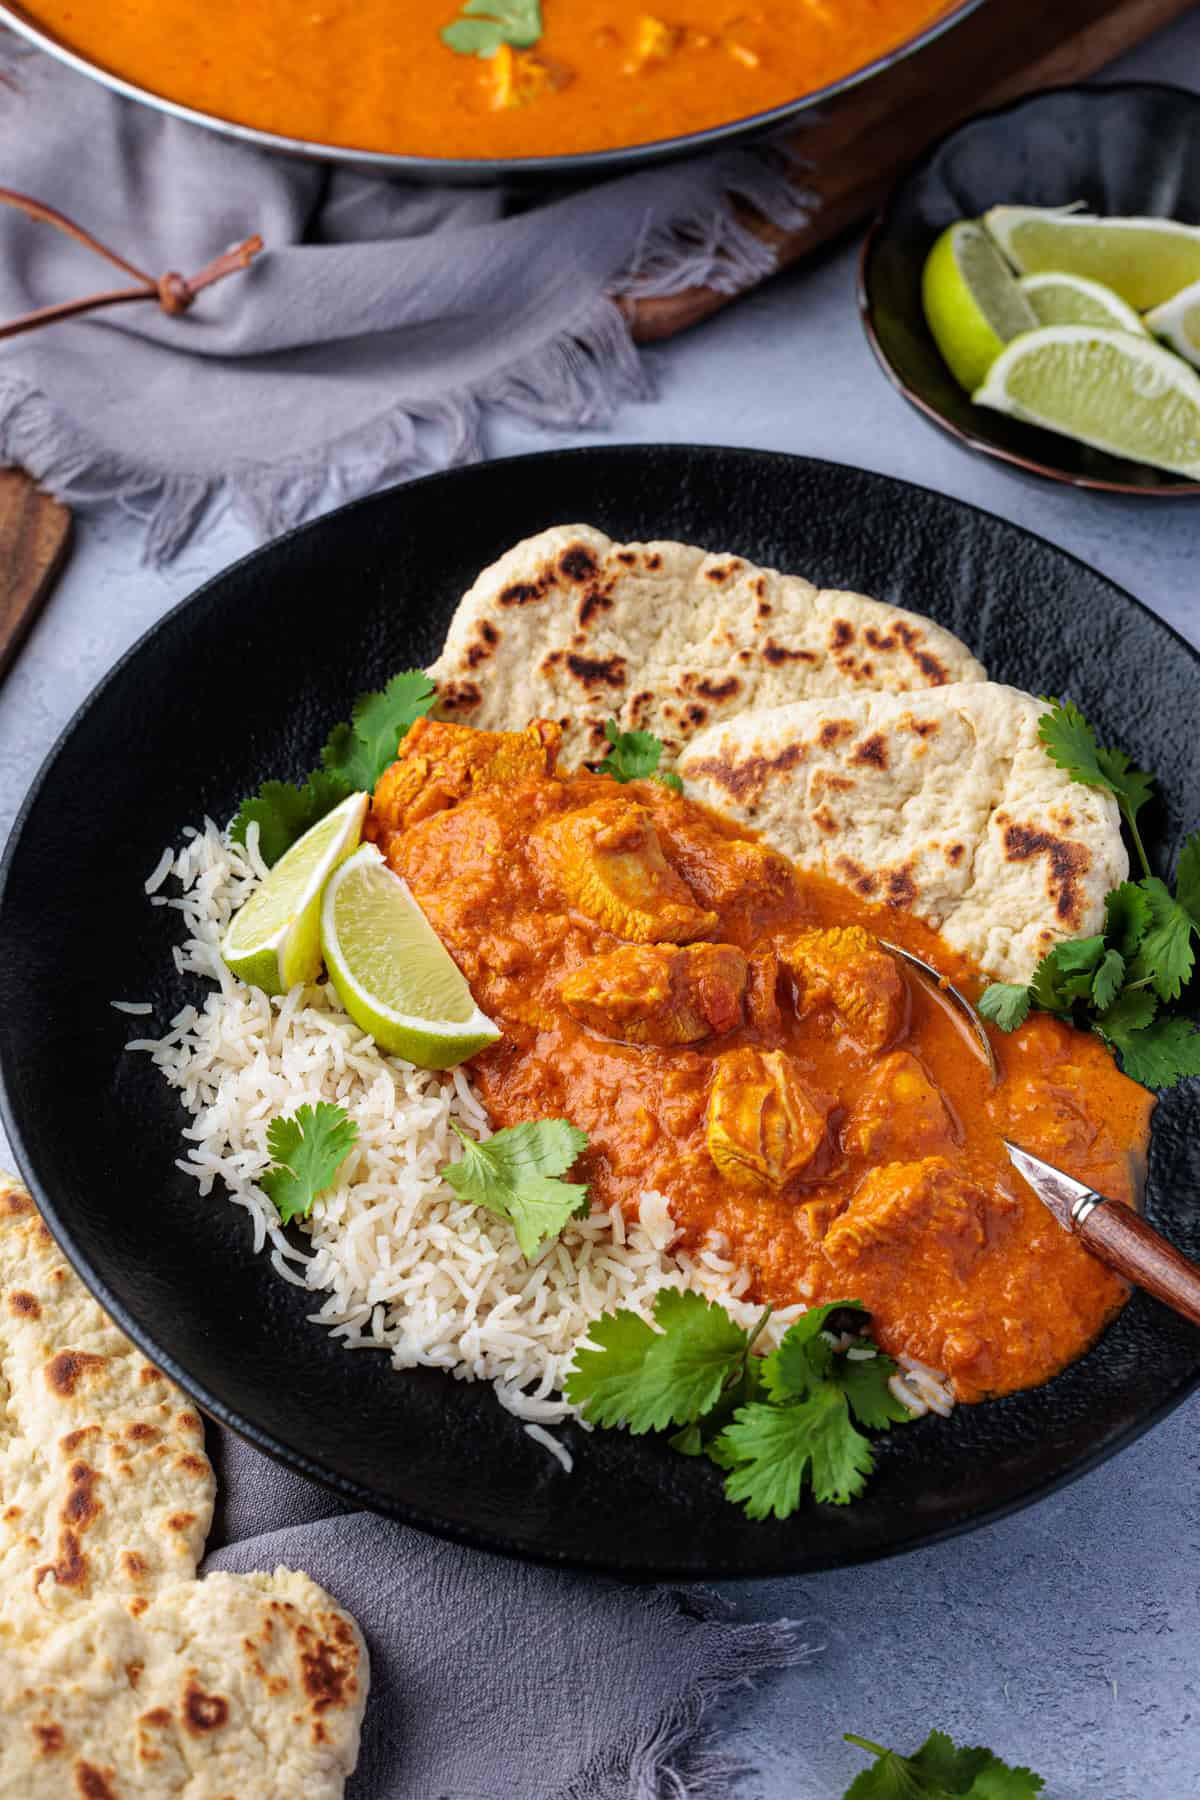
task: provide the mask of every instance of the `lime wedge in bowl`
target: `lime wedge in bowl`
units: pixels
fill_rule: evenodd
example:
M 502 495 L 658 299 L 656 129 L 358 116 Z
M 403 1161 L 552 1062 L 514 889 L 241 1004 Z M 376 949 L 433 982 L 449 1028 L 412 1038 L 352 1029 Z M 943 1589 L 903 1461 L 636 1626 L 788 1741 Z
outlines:
M 1099 282 L 1060 271 L 1049 271 L 1022 277 L 1018 283 L 1035 314 L 1039 325 L 1077 324 L 1124 329 L 1141 336 L 1146 335 L 1146 326 L 1138 312 L 1111 289 Z
M 982 382 L 990 366 L 1008 341 L 1039 323 L 1013 274 L 979 223 L 963 220 L 948 227 L 936 241 L 925 263 L 922 276 L 922 299 L 927 322 L 942 355 L 959 384 L 970 392 Z
M 973 395 L 974 402 L 1063 434 L 1115 455 L 1151 465 L 1191 479 L 1200 479 L 1200 378 L 1182 360 L 1150 339 L 1119 330 L 1067 325 L 1041 328 L 1012 342 L 990 368 L 985 384 Z
M 394 874 L 372 844 L 365 844 L 341 866 L 327 886 L 321 907 L 320 936 L 329 976 L 347 1013 L 385 1051 L 423 1068 L 445 1068 L 458 1064 L 499 1038 L 498 1028 L 478 1009 L 464 977 L 434 931 L 406 883 Z
M 1158 305 L 1200 278 L 1200 228 L 1154 217 L 1104 218 L 1067 208 L 1055 209 L 1003 205 L 991 208 L 984 216 L 984 225 L 1008 260 L 1022 274 L 1050 271 L 1070 273 L 1098 281 L 1112 289 L 1131 306 L 1143 311 Z
M 1175 351 L 1196 366 L 1200 366 L 1200 281 L 1197 281 L 1146 315 L 1145 324 L 1150 331 L 1161 338 Z
M 321 967 L 320 926 L 320 896 L 333 870 L 358 847 L 369 798 L 367 793 L 353 793 L 316 823 L 288 849 L 233 918 L 221 943 L 221 956 L 235 977 L 270 994 L 282 994 L 294 986 L 314 981 Z

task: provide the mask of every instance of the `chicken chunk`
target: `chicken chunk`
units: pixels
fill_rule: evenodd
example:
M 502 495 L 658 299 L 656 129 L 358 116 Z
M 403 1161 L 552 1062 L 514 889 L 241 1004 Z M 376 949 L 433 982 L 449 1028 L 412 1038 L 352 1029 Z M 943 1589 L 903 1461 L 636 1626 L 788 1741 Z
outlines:
M 691 816 L 681 821 L 664 812 L 663 833 L 668 854 L 702 904 L 728 910 L 736 906 L 745 909 L 752 918 L 794 900 L 798 885 L 794 866 L 783 856 L 762 843 L 705 832 Z
M 399 746 L 398 759 L 385 770 L 375 789 L 366 835 L 381 843 L 424 818 L 449 807 L 482 788 L 506 785 L 552 773 L 562 735 L 559 725 L 539 719 L 520 732 L 484 731 L 423 717 L 416 720 Z
M 649 812 L 632 799 L 618 794 L 562 816 L 542 828 L 541 836 L 556 862 L 559 879 L 568 899 L 577 909 L 617 937 L 633 943 L 686 942 L 711 935 L 719 925 L 716 913 L 700 909 L 684 880 L 667 864 Z
M 561 999 L 572 1016 L 602 1035 L 625 1042 L 666 1048 L 697 1042 L 711 1035 L 727 1033 L 742 1022 L 742 1005 L 748 972 L 747 958 L 734 946 L 702 943 L 681 947 L 665 944 L 630 944 L 608 954 L 592 957 L 568 974 L 560 987 Z
M 915 1160 L 952 1150 L 959 1138 L 956 1126 L 942 1092 L 930 1081 L 918 1059 L 906 1051 L 892 1051 L 878 1063 L 855 1102 L 842 1129 L 842 1147 L 847 1154 L 858 1155 L 877 1163 Z
M 826 1097 L 810 1091 L 800 1079 L 794 1060 L 782 1051 L 763 1052 L 748 1046 L 727 1052 L 718 1059 L 707 1106 L 706 1141 L 714 1164 L 724 1177 L 739 1186 L 780 1189 L 809 1169 L 827 1140 L 826 1129 L 829 1103 Z
M 895 961 L 867 931 L 857 925 L 806 931 L 779 949 L 780 959 L 795 983 L 797 1009 L 802 1017 L 831 1003 L 863 1050 L 878 1051 L 888 1047 L 906 1028 L 909 996 Z
M 873 1271 L 895 1287 L 902 1281 L 919 1285 L 920 1272 L 944 1285 L 947 1276 L 961 1280 L 987 1244 L 990 1193 L 943 1157 L 933 1156 L 916 1161 L 889 1163 L 868 1171 L 845 1210 L 831 1225 L 822 1244 L 829 1259 L 853 1266 L 856 1281 Z M 870 1305 L 867 1293 L 859 1295 Z
M 567 85 L 573 78 L 571 70 L 564 65 L 502 44 L 490 61 L 490 98 L 493 109 L 504 110 L 528 104 Z

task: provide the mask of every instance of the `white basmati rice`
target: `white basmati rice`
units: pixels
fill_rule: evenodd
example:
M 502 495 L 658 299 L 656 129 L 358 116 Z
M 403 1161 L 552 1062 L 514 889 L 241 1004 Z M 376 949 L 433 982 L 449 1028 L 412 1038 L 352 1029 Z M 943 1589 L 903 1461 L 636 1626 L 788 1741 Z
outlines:
M 531 1268 L 506 1223 L 460 1199 L 437 1174 L 460 1150 L 452 1119 L 482 1138 L 490 1134 L 487 1116 L 462 1068 L 440 1075 L 383 1055 L 344 1013 L 326 983 L 273 998 L 236 981 L 217 949 L 225 926 L 265 873 L 254 841 L 243 851 L 207 820 L 151 877 L 151 886 L 175 876 L 181 891 L 164 902 L 180 912 L 186 936 L 176 955 L 179 968 L 213 983 L 202 1005 L 182 1008 L 161 1037 L 132 1039 L 127 1048 L 149 1054 L 191 1114 L 179 1167 L 196 1181 L 201 1198 L 219 1188 L 247 1214 L 256 1251 L 267 1251 L 279 1277 L 310 1290 L 321 1302 L 311 1317 L 347 1348 L 383 1349 L 397 1369 L 426 1365 L 493 1383 L 500 1403 L 526 1422 L 539 1443 L 545 1427 L 575 1412 L 561 1392 L 565 1371 L 594 1318 L 618 1306 L 648 1318 L 661 1289 L 690 1287 L 721 1303 L 745 1326 L 761 1311 L 743 1300 L 751 1276 L 730 1259 L 728 1242 L 714 1236 L 695 1256 L 670 1250 L 676 1232 L 665 1196 L 646 1193 L 637 1223 L 605 1211 L 571 1223 Z M 323 1100 L 337 1102 L 358 1125 L 358 1138 L 332 1190 L 318 1200 L 306 1225 L 307 1252 L 292 1246 L 257 1181 L 270 1162 L 265 1136 L 271 1118 Z M 804 1305 L 775 1312 L 759 1343 L 775 1344 Z

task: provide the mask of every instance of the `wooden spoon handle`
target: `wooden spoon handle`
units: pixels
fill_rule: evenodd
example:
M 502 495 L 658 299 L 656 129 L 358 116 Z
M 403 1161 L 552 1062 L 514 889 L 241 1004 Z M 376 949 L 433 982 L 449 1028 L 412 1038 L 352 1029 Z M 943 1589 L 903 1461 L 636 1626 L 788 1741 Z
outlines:
M 1144 1219 L 1126 1205 L 1104 1200 L 1090 1211 L 1076 1229 L 1081 1243 L 1093 1254 L 1131 1282 L 1139 1286 L 1195 1324 L 1200 1325 L 1200 1267 L 1187 1259 Z

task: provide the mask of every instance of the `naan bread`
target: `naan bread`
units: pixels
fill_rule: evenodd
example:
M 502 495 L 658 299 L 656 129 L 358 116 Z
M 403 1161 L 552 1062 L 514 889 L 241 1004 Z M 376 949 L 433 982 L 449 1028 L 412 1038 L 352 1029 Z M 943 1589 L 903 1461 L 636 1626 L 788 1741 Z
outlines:
M 99 1594 L 149 1597 L 165 1585 L 194 1576 L 211 1520 L 215 1486 L 199 1415 L 181 1393 L 158 1372 L 108 1319 L 71 1270 L 24 1188 L 0 1171 L 0 1655 L 10 1634 L 38 1633 L 55 1619 L 79 1613 Z
M 700 729 L 747 709 L 871 690 L 902 691 L 984 679 L 985 672 L 957 638 L 924 618 L 852 593 L 818 589 L 802 578 L 759 568 L 743 559 L 670 542 L 621 545 L 587 525 L 556 526 L 516 546 L 480 575 L 457 609 L 442 653 L 429 672 L 439 687 L 438 717 L 491 729 L 521 727 L 537 716 L 560 721 L 564 732 L 563 767 L 596 760 L 605 754 L 604 721 L 615 716 L 624 729 L 649 729 L 664 741 L 668 763 Z
M 136 1618 L 116 1597 L 100 1599 L 37 1643 L 0 1654 L 0 1795 L 6 1800 L 127 1800 L 179 1796 L 183 1800 L 338 1800 L 356 1761 L 367 1678 L 366 1651 L 354 1622 L 307 1576 L 281 1568 L 273 1574 L 217 1574 L 162 1589 Z
M 306 1575 L 294 1573 L 194 1576 L 211 1518 L 215 1485 L 198 1413 L 107 1318 L 70 1269 L 21 1184 L 0 1170 L 0 1799 L 160 1800 L 338 1800 L 354 1767 L 369 1678 L 367 1652 L 354 1621 Z
M 841 881 L 873 900 L 914 912 L 992 977 L 1025 983 L 1046 950 L 1058 939 L 1089 935 L 1101 927 L 1105 893 L 1129 874 L 1114 797 L 1074 782 L 1050 760 L 1036 734 L 1044 705 L 1017 689 L 990 683 L 966 683 L 910 695 L 871 694 L 750 711 L 693 739 L 678 764 L 689 795 L 760 831 L 768 842 L 801 865 Z

